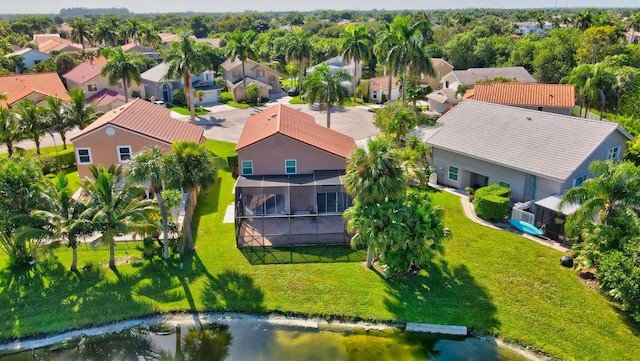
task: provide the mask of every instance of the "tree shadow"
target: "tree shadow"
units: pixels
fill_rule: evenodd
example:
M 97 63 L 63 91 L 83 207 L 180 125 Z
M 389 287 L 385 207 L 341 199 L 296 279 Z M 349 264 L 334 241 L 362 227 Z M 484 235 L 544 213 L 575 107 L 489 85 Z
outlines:
M 250 264 L 255 265 L 280 264 L 328 263 L 349 262 L 361 262 L 366 260 L 366 249 L 353 249 L 349 246 L 343 245 L 307 246 L 297 246 L 293 245 L 282 247 L 244 247 L 239 249 L 240 251 Z
M 414 276 L 406 279 L 391 279 L 386 281 L 389 289 L 385 302 L 387 309 L 404 320 L 414 320 L 418 322 L 453 325 L 460 325 L 475 329 L 492 330 L 497 330 L 501 323 L 495 318 L 496 308 L 486 290 L 477 283 L 464 264 L 451 269 L 444 260 L 431 264 Z

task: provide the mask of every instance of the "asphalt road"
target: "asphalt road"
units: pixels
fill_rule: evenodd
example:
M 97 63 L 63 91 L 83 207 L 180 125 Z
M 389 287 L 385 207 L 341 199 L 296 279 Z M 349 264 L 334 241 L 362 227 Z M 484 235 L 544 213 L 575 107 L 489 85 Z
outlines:
M 204 136 L 208 139 L 225 141 L 237 143 L 247 118 L 278 103 L 274 102 L 264 106 L 245 109 L 238 109 L 225 105 L 216 105 L 209 107 L 210 113 L 197 118 L 195 124 L 204 127 Z M 341 109 L 334 108 L 331 114 L 331 129 L 352 136 L 356 141 L 379 134 L 378 130 L 373 124 L 374 114 L 365 107 L 345 107 Z M 318 124 L 326 126 L 326 112 L 317 110 L 317 106 L 288 104 L 289 97 L 278 98 L 279 102 L 313 116 Z M 53 136 L 47 135 L 41 139 L 41 147 L 47 147 L 63 144 L 58 133 Z M 35 149 L 34 141 L 25 140 L 17 143 L 16 147 L 27 149 Z M 75 129 L 66 134 L 67 142 L 74 135 L 80 131 Z M 173 113 L 175 117 L 184 121 L 188 121 L 189 117 Z M 6 146 L 0 144 L 0 153 L 6 153 Z

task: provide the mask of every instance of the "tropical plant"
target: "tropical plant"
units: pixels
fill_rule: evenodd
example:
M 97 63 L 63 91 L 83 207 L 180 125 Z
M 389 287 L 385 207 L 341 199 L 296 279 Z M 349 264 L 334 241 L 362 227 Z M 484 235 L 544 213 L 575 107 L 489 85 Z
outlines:
M 46 99 L 48 106 L 45 110 L 46 125 L 49 132 L 53 137 L 53 132 L 57 132 L 60 136 L 63 142 L 63 149 L 67 150 L 66 133 L 74 128 L 74 125 L 69 117 L 67 117 L 66 110 L 61 99 L 52 97 L 47 97 Z
M 163 185 L 165 176 L 163 158 L 163 154 L 159 147 L 154 147 L 142 151 L 133 156 L 129 161 L 127 168 L 128 177 L 132 182 L 142 184 L 150 181 L 150 190 L 154 195 L 157 201 L 162 220 L 163 234 L 163 253 L 164 259 L 169 259 L 168 244 L 168 217 L 162 193 L 164 187 Z
M 94 179 L 83 179 L 82 187 L 88 195 L 87 209 L 82 213 L 83 217 L 89 218 L 93 226 L 93 230 L 99 233 L 97 240 L 109 246 L 109 267 L 115 270 L 115 237 L 133 233 L 144 235 L 153 233 L 159 228 L 154 220 L 157 216 L 157 208 L 151 200 L 142 200 L 143 192 L 141 188 L 127 183 L 122 184 L 122 169 L 120 165 L 113 165 L 106 169 L 101 165 L 97 167 L 90 165 L 89 169 Z
M 23 133 L 21 132 L 16 119 L 14 113 L 3 107 L 0 107 L 0 144 L 5 144 L 7 148 L 7 152 L 9 157 L 13 157 L 14 148 L 14 144 L 18 142 L 23 139 Z
M 139 33 L 139 41 L 141 45 L 153 48 L 154 49 L 158 48 L 161 45 L 162 41 L 154 25 L 150 23 L 144 23 L 140 26 Z
M 640 11 L 638 11 L 634 13 L 627 19 L 627 27 L 628 25 L 630 35 L 628 44 L 633 44 L 635 41 L 635 32 L 639 31 L 640 29 Z
M 205 147 L 194 142 L 186 142 L 176 142 L 172 144 L 172 153 L 166 156 L 165 161 L 165 166 L 168 184 L 171 188 L 180 189 L 187 194 L 185 205 L 185 228 L 190 251 L 194 249 L 193 239 L 191 229 L 192 214 L 191 213 L 191 206 L 194 194 L 199 188 L 205 188 L 214 183 L 216 176 L 216 170 L 210 153 Z M 184 251 L 184 240 L 180 247 L 180 254 L 182 255 Z
M 352 79 L 347 71 L 343 69 L 333 72 L 331 72 L 326 64 L 316 66 L 314 70 L 310 75 L 305 87 L 307 101 L 311 104 L 317 101 L 319 104 L 320 110 L 325 109 L 327 113 L 326 126 L 330 129 L 330 114 L 334 105 L 343 105 L 345 101 L 349 96 L 348 89 L 341 83 Z
M 88 22 L 80 18 L 76 18 L 69 24 L 72 29 L 70 36 L 71 40 L 82 45 L 82 50 L 85 50 L 85 42 L 92 42 L 92 36 L 90 27 Z
M 343 60 L 348 63 L 353 59 L 355 66 L 355 75 L 353 83 L 353 90 L 354 98 L 356 95 L 356 88 L 359 84 L 358 71 L 358 67 L 361 61 L 368 62 L 372 56 L 372 50 L 373 38 L 369 33 L 367 29 L 364 25 L 353 25 L 351 24 L 345 28 L 345 33 L 342 34 L 342 45 L 341 50 L 343 53 Z
M 142 25 L 139 19 L 135 17 L 130 17 L 125 23 L 122 28 L 122 35 L 126 36 L 127 41 L 131 42 L 138 45 L 139 34 Z
M 313 46 L 310 40 L 310 34 L 299 27 L 295 27 L 294 29 L 288 32 L 285 36 L 283 46 L 281 50 L 284 52 L 286 58 L 288 62 L 296 61 L 298 65 L 298 91 L 302 94 L 303 84 L 302 82 L 305 65 L 310 59 L 313 51 Z
M 65 112 L 71 125 L 78 126 L 81 130 L 83 129 L 97 119 L 99 115 L 96 111 L 92 103 L 87 103 L 85 99 L 85 95 L 82 89 L 75 88 L 70 91 L 70 101 L 65 106 Z
M 17 103 L 16 112 L 19 128 L 25 138 L 33 140 L 36 146 L 36 153 L 40 155 L 40 146 L 41 138 L 47 133 L 47 125 L 44 119 L 44 109 L 36 105 L 32 100 L 24 99 Z
M 247 100 L 247 96 L 246 92 L 247 90 L 245 70 L 245 64 L 248 59 L 257 59 L 257 54 L 254 43 L 256 38 L 256 33 L 252 30 L 248 30 L 244 32 L 235 31 L 235 32 L 226 34 L 225 39 L 226 43 L 225 48 L 225 55 L 233 61 L 236 59 L 240 60 L 242 64 L 242 76 L 244 96 L 245 101 Z
M 94 40 L 98 43 L 102 45 L 113 46 L 117 46 L 117 40 L 118 36 L 117 34 L 117 30 L 110 22 L 106 21 L 102 21 L 97 24 L 94 30 Z
M 134 81 L 138 84 L 141 82 L 140 71 L 132 59 L 132 54 L 124 53 L 123 48 L 116 48 L 115 50 L 109 49 L 102 50 L 102 54 L 107 58 L 107 63 L 102 67 L 101 74 L 103 76 L 108 76 L 108 81 L 110 85 L 115 85 L 120 81 L 122 82 L 125 98 L 125 102 L 129 102 L 129 93 L 128 89 L 132 81 Z

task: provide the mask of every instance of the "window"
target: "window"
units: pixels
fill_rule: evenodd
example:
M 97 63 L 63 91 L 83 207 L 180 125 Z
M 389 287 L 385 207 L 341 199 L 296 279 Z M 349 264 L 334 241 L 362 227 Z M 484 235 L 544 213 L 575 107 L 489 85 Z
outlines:
M 613 147 L 608 150 L 608 154 L 607 159 L 610 160 L 616 160 L 619 158 L 620 152 L 620 146 L 615 146 L 617 147 Z
M 377 99 L 377 91 L 374 90 L 372 94 L 373 94 L 373 99 Z
M 448 178 L 449 180 L 457 182 L 458 180 L 458 174 L 459 170 L 458 167 L 453 166 L 449 166 L 448 173 Z
M 348 194 L 344 192 L 324 192 L 322 193 L 317 193 L 317 211 L 319 214 L 326 213 L 342 213 L 347 208 L 351 206 L 352 200 Z
M 77 160 L 78 164 L 92 164 L 91 149 L 89 148 L 76 148 L 76 150 Z
M 131 146 L 129 145 L 120 145 L 116 148 L 118 148 L 118 160 L 120 163 L 124 163 L 128 162 L 131 157 Z
M 265 70 L 261 69 L 260 70 L 256 70 L 256 76 L 259 77 L 264 77 L 265 75 Z
M 587 176 L 586 174 L 575 178 L 574 181 L 574 187 L 580 186 L 587 178 Z
M 34 60 L 34 65 L 40 64 L 41 62 L 41 60 Z
M 88 84 L 87 87 L 87 91 L 92 92 L 98 91 L 97 90 L 97 85 L 95 84 Z
M 253 162 L 250 160 L 246 161 L 242 161 L 242 175 L 253 175 Z
M 122 81 L 118 81 L 117 83 L 117 87 L 118 89 L 122 89 L 123 88 L 123 84 Z
M 285 174 L 296 174 L 297 172 L 297 164 L 296 160 L 285 160 Z
M 499 186 L 503 187 L 510 188 L 510 183 L 505 182 L 503 181 L 499 181 Z

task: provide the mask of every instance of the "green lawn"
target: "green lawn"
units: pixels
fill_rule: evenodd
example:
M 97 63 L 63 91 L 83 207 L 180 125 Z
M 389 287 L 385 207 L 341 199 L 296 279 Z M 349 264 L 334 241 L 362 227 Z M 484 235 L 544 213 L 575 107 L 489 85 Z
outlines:
M 585 360 L 636 360 L 640 354 L 640 334 L 615 307 L 597 292 L 583 285 L 572 271 L 558 266 L 560 253 L 508 232 L 494 230 L 473 223 L 462 214 L 459 197 L 443 192 L 433 192 L 433 198 L 446 209 L 446 222 L 454 237 L 446 242 L 446 254 L 416 276 L 400 280 L 387 280 L 362 266 L 363 252 L 341 247 L 300 247 L 292 254 L 280 249 L 272 251 L 271 258 L 293 258 L 298 263 L 276 264 L 251 263 L 248 254 L 235 248 L 233 224 L 221 224 L 225 209 L 233 200 L 232 188 L 235 180 L 225 171 L 220 171 L 216 185 L 201 193 L 194 220 L 197 252 L 187 258 L 184 269 L 180 270 L 175 259 L 167 263 L 156 257 L 151 260 L 143 259 L 136 243 L 118 245 L 116 255 L 121 262 L 116 273 L 106 268 L 108 253 L 104 247 L 94 250 L 83 245 L 79 252 L 79 266 L 90 263 L 94 266 L 74 274 L 65 271 L 71 260 L 71 252 L 65 248 L 55 253 L 61 263 L 43 264 L 23 272 L 4 270 L 5 257 L 0 257 L 0 338 L 6 338 L 53 332 L 159 312 L 216 310 L 314 315 L 355 319 L 407 321 L 464 325 L 533 347 L 557 358 Z M 216 153 L 224 156 L 233 151 L 233 144 L 209 141 L 206 145 Z
M 189 115 L 191 114 L 189 109 L 185 107 L 173 106 L 173 105 L 168 108 L 182 115 Z M 209 112 L 208 110 L 200 106 L 196 106 L 195 109 L 195 114 L 198 115 L 208 114 Z
M 41 155 L 53 155 L 67 153 L 72 153 L 74 150 L 73 146 L 67 139 L 67 150 L 63 149 L 63 145 L 61 144 L 55 146 L 47 147 L 41 147 Z M 17 147 L 14 150 L 14 156 L 18 156 L 29 157 L 37 155 L 35 149 L 24 149 Z M 7 149 L 5 145 L 0 145 L 0 158 L 4 158 L 8 157 Z
M 249 104 L 239 103 L 235 102 L 230 92 L 226 91 L 228 92 L 222 92 L 221 95 L 221 102 L 225 103 L 226 104 L 235 108 L 241 109 L 245 109 L 250 107 L 250 105 Z

